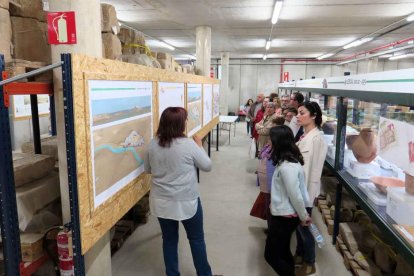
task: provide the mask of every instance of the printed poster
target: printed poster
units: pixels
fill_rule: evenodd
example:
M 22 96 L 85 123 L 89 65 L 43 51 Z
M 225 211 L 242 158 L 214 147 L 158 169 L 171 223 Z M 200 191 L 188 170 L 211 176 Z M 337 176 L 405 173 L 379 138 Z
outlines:
M 220 85 L 218 84 L 214 84 L 213 87 L 213 118 L 216 118 L 218 115 L 219 117 L 220 110 L 219 112 L 220 102 Z
M 187 136 L 190 137 L 194 135 L 198 131 L 202 128 L 202 84 L 188 84 L 187 91 L 187 110 L 188 114 L 187 129 Z
M 379 155 L 387 161 L 394 164 L 410 174 L 414 176 L 414 125 L 401 121 L 380 117 L 378 140 Z
M 184 88 L 184 83 L 175 83 L 163 82 L 159 82 L 158 84 L 159 114 L 159 118 L 161 118 L 161 115 L 164 110 L 169 107 L 185 107 Z
M 13 96 L 14 118 L 30 117 L 32 115 L 31 110 L 31 106 L 30 95 L 17 95 Z M 38 110 L 40 116 L 41 115 L 49 114 L 50 110 L 50 99 L 49 95 L 37 95 L 38 106 Z
M 152 82 L 122 81 L 88 80 L 89 95 L 91 146 L 91 153 L 94 197 L 94 207 L 96 208 L 103 203 L 144 172 L 144 154 L 151 139 L 153 131 L 152 120 Z
M 212 92 L 213 87 L 212 84 L 204 84 L 203 93 L 203 126 L 205 126 L 212 120 L 213 116 L 213 90 Z

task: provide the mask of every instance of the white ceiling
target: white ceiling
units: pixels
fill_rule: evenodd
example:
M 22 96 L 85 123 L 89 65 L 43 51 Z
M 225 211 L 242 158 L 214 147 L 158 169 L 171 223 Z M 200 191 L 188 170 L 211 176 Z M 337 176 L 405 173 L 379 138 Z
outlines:
M 212 58 L 219 58 L 221 52 L 230 52 L 230 58 L 261 58 L 265 51 L 265 43 L 269 36 L 271 28 L 271 18 L 275 0 L 104 0 L 103 2 L 113 4 L 117 11 L 118 19 L 130 26 L 154 38 L 160 39 L 178 48 L 172 52 L 158 46 L 156 41 L 148 38 L 146 43 L 155 51 L 163 51 L 172 53 L 176 57 L 183 54 L 195 54 L 196 26 L 207 25 L 212 28 Z M 380 1 L 364 0 L 350 0 L 346 1 L 332 0 L 285 0 L 278 23 L 274 26 L 272 34 L 272 46 L 268 53 L 268 58 L 314 58 L 331 51 L 340 50 L 342 46 L 356 39 L 369 34 L 406 17 L 414 12 L 414 1 L 402 0 L 384 0 Z M 363 45 L 343 51 L 332 58 L 342 58 L 361 51 L 367 50 L 396 41 L 414 36 L 414 22 L 408 25 Z

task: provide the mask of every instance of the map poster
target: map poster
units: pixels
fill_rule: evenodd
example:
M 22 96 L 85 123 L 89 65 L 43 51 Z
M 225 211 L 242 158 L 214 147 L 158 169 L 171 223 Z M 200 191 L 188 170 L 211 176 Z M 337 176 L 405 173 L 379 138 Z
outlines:
M 13 98 L 14 118 L 30 117 L 32 115 L 31 110 L 31 106 L 30 95 L 14 95 Z M 37 96 L 38 104 L 38 109 L 39 115 L 49 114 L 50 110 L 50 99 L 49 95 L 39 95 Z
M 187 136 L 190 137 L 200 130 L 202 125 L 202 84 L 188 84 L 187 91 L 187 110 L 188 114 L 187 129 Z
M 213 90 L 212 92 L 213 87 L 212 84 L 204 84 L 203 93 L 203 126 L 205 126 L 212 120 L 213 116 L 213 106 L 212 108 L 213 100 Z
M 380 117 L 378 140 L 379 146 L 379 155 L 388 162 L 392 163 L 412 175 L 414 175 L 414 126 L 402 121 Z
M 159 120 L 161 117 L 161 115 L 164 110 L 169 107 L 185 107 L 184 88 L 184 83 L 183 83 L 158 82 L 158 87 L 159 113 Z
M 214 84 L 213 87 L 213 118 L 219 116 L 220 110 L 219 112 L 220 102 L 220 85 L 218 84 Z
M 96 208 L 113 196 L 124 187 L 144 172 L 144 154 L 152 136 L 152 82 L 124 81 L 88 80 L 89 96 L 92 170 L 94 199 L 94 207 Z

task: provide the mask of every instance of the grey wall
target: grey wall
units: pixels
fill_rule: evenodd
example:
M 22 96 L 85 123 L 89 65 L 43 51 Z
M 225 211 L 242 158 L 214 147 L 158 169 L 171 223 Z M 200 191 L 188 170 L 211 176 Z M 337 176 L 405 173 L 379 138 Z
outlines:
M 229 86 L 229 93 L 228 97 L 229 111 L 233 112 L 237 112 L 240 105 L 245 104 L 249 98 L 255 99 L 258 92 L 263 92 L 267 95 L 277 90 L 278 84 L 280 79 L 281 65 L 281 61 L 277 59 L 264 61 L 260 59 L 230 59 Z M 343 76 L 344 72 L 350 72 L 352 75 L 368 73 L 369 71 L 374 72 L 414 68 L 414 59 L 407 59 L 399 61 L 379 60 L 377 65 L 373 66 L 368 60 L 364 60 L 340 66 L 317 63 L 290 62 L 289 64 L 284 64 L 283 69 L 284 72 L 289 72 L 290 80 L 309 79 L 314 76 L 318 78 L 322 77 Z M 212 66 L 216 68 L 220 64 L 220 60 L 212 60 Z

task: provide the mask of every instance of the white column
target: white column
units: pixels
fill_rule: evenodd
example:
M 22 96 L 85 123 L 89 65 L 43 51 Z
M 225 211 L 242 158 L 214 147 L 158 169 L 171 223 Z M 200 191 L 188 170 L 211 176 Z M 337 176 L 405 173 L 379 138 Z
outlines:
M 65 11 L 74 11 L 75 13 L 77 40 L 77 44 L 71 45 L 52 45 L 52 63 L 60 62 L 60 53 L 77 53 L 97 57 L 102 57 L 101 17 L 100 0 L 49 0 L 50 12 Z M 54 70 L 54 84 L 57 128 L 60 181 L 63 223 L 70 221 L 70 212 L 66 152 L 65 129 L 63 107 L 63 94 L 61 70 Z M 109 237 L 109 232 L 85 255 L 86 271 L 87 275 L 98 275 L 100 276 L 111 275 L 111 261 Z
M 205 26 L 197 26 L 196 29 L 196 67 L 197 71 L 200 71 L 200 75 L 206 76 L 210 76 L 211 56 L 211 27 Z
M 229 52 L 224 52 L 222 53 L 221 54 L 221 70 L 220 91 L 220 114 L 223 115 L 227 115 L 228 113 L 228 103 L 229 83 Z

